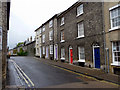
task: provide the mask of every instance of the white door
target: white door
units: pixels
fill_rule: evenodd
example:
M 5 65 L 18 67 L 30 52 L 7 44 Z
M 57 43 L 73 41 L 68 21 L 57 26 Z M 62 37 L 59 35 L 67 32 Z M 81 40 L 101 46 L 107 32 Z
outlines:
M 48 58 L 48 53 L 49 55 L 48 49 L 48 45 L 46 48 L 46 58 Z
M 41 47 L 40 48 L 40 58 L 42 58 L 42 54 Z
M 57 43 L 54 47 L 54 60 L 58 60 L 58 46 Z

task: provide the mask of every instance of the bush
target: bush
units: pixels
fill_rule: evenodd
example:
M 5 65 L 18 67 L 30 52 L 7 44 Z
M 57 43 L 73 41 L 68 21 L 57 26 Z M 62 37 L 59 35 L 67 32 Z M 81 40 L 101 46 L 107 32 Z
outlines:
M 27 56 L 27 51 L 23 52 L 25 51 L 21 48 L 20 47 L 20 52 L 17 53 L 18 56 Z

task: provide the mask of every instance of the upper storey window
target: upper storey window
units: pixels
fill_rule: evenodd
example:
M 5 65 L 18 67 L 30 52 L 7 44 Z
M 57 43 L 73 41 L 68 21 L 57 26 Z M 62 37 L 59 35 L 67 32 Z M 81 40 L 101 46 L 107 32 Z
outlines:
M 61 20 L 61 25 L 64 25 L 64 17 L 62 17 Z
M 81 5 L 77 7 L 77 16 L 81 15 L 82 13 L 83 15 L 83 4 L 81 4 Z
M 111 8 L 110 9 L 110 15 L 111 25 L 111 29 L 118 27 L 120 27 L 120 5 L 116 5 L 118 6 L 115 6 Z

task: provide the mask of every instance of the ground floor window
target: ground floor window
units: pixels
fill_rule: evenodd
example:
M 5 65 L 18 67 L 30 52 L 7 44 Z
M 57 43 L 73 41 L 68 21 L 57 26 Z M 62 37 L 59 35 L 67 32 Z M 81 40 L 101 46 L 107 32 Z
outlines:
M 78 47 L 78 51 L 79 61 L 81 62 L 85 62 L 85 54 L 84 47 Z
M 45 46 L 43 46 L 43 54 L 45 54 Z
M 53 45 L 50 45 L 50 54 L 53 54 Z
M 116 41 L 118 42 L 113 42 L 112 46 L 113 50 L 112 48 L 113 56 L 113 63 L 116 62 L 120 62 L 120 41 Z
M 61 48 L 61 59 L 65 59 L 65 48 Z

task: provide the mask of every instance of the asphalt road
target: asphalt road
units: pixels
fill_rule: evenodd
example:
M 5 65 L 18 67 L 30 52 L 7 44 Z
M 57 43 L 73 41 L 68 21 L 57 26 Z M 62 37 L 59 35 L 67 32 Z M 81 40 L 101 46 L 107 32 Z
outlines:
M 39 61 L 41 60 L 36 59 L 33 57 L 11 57 L 9 61 L 8 59 L 9 76 L 8 84 L 9 85 L 13 87 L 17 87 L 34 88 L 67 88 L 65 87 L 70 88 L 95 88 L 93 87 L 100 88 L 116 88 L 116 86 L 105 83 L 101 83 L 97 81 L 90 79 L 84 78 L 76 74 L 69 72 L 66 71 L 55 67 L 46 63 Z

